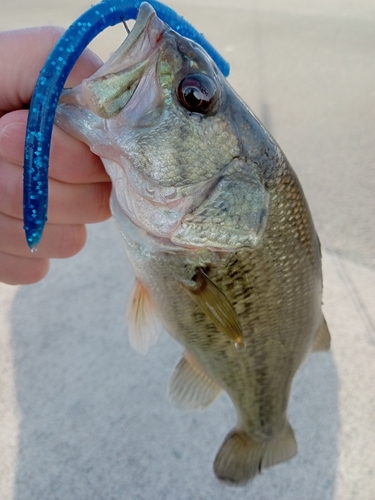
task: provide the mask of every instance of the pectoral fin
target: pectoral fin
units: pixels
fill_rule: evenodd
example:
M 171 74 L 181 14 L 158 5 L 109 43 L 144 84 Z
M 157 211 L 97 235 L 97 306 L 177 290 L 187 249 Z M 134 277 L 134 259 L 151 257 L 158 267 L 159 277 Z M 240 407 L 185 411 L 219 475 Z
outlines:
M 192 299 L 215 325 L 219 330 L 232 340 L 237 348 L 245 348 L 245 343 L 241 326 L 237 314 L 232 305 L 226 296 L 209 278 L 200 268 L 193 280 L 193 285 L 182 283 L 185 289 Z
M 196 363 L 186 351 L 184 355 L 176 367 L 169 386 L 168 396 L 175 406 L 182 409 L 192 409 L 196 410 L 203 409 L 210 405 L 217 397 L 220 393 L 221 389 Z
M 161 332 L 162 326 L 157 316 L 154 306 L 146 289 L 137 278 L 136 278 L 129 300 L 126 314 L 126 318 L 128 322 L 129 340 L 133 348 L 142 354 L 146 354 L 150 346 L 156 343 Z

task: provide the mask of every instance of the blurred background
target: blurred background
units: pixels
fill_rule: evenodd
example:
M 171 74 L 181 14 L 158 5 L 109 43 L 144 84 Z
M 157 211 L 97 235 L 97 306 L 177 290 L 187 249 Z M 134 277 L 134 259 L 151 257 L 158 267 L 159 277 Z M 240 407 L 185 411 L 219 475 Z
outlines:
M 182 349 L 165 334 L 145 358 L 133 351 L 128 342 L 123 310 L 134 278 L 112 221 L 89 227 L 89 243 L 79 255 L 67 261 L 54 261 L 47 279 L 37 285 L 12 287 L 0 283 L 0 500 L 220 499 L 287 500 L 373 500 L 375 489 L 375 390 L 375 233 L 374 229 L 375 147 L 375 3 L 369 0 L 171 0 L 166 3 L 193 24 L 231 64 L 230 82 L 279 143 L 300 178 L 322 243 L 324 280 L 324 310 L 332 335 L 332 352 L 310 356 L 295 379 L 290 405 L 290 418 L 300 448 L 297 458 L 266 471 L 244 488 L 231 488 L 216 481 L 211 468 L 216 451 L 235 420 L 234 410 L 225 394 L 204 413 L 182 412 L 172 407 L 166 397 L 166 386 Z M 0 30 L 50 24 L 66 27 L 92 4 L 83 0 L 1 0 Z M 124 40 L 124 27 L 107 28 L 91 45 L 104 61 Z

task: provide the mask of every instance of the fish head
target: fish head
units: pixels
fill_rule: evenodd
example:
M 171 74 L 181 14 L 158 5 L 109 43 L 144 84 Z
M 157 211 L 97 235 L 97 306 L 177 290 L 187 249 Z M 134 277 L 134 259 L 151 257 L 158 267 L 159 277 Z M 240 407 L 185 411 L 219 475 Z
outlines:
M 136 23 L 122 45 L 98 71 L 75 88 L 63 90 L 56 116 L 56 123 L 67 132 L 88 144 L 91 150 L 101 157 L 113 184 L 112 198 L 117 202 L 111 205 L 149 234 L 182 247 L 224 250 L 259 244 L 267 222 L 269 211 L 269 197 L 258 158 L 274 149 L 274 143 L 257 120 L 236 95 L 216 65 L 201 47 L 193 41 L 181 36 L 159 19 L 151 6 L 144 2 L 140 8 Z

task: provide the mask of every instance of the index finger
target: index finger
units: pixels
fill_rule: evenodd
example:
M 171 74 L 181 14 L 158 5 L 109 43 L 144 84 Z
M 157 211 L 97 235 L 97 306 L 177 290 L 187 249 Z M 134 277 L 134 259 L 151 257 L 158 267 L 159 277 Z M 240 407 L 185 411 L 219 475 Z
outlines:
M 0 67 L 7 69 L 0 72 L 0 116 L 10 111 L 27 107 L 30 101 L 40 71 L 53 47 L 64 32 L 62 28 L 48 26 L 46 27 L 30 28 L 5 32 L 0 33 Z M 78 84 L 85 78 L 89 76 L 101 66 L 101 60 L 87 48 L 78 60 L 67 80 L 67 86 L 73 86 Z M 32 52 L 28 49 L 33 46 Z
M 103 165 L 99 157 L 93 154 L 89 149 L 87 145 L 70 136 L 56 126 L 53 129 L 51 144 L 50 166 L 48 176 L 57 180 L 68 183 L 84 183 L 105 182 L 110 180 L 104 169 Z M 26 131 L 27 115 L 27 110 L 18 110 L 7 114 L 0 118 L 0 155 L 12 163 L 21 167 L 23 166 L 24 158 L 24 147 Z

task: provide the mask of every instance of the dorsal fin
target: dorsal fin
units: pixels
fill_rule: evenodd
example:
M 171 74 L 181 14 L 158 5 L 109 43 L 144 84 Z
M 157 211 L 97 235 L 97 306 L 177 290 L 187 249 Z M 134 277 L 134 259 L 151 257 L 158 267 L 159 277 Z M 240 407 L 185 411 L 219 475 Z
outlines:
M 129 341 L 133 348 L 142 354 L 146 354 L 150 346 L 156 343 L 161 332 L 162 326 L 157 316 L 155 309 L 148 292 L 138 279 L 136 278 L 130 295 L 126 314 L 126 318 L 128 322 Z
M 226 296 L 209 278 L 200 268 L 193 279 L 194 284 L 181 283 L 184 288 L 193 300 L 220 331 L 232 340 L 237 348 L 245 348 L 245 343 L 241 326 L 237 314 L 229 300 Z
M 182 409 L 192 409 L 196 410 L 203 409 L 210 405 L 217 397 L 220 393 L 221 389 L 194 360 L 186 351 L 176 367 L 171 379 L 168 392 L 168 396 L 175 406 Z

